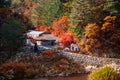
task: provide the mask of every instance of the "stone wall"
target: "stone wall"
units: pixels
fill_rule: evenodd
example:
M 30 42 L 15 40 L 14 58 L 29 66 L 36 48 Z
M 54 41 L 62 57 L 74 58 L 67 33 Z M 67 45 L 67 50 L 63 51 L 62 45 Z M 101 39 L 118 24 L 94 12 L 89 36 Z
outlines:
M 74 53 L 69 52 L 65 52 L 61 51 L 63 52 L 59 53 L 66 57 L 70 59 L 72 59 L 78 63 L 82 64 L 84 67 L 88 69 L 89 67 L 89 70 L 85 72 L 89 72 L 88 71 L 90 72 L 95 68 L 103 66 L 110 66 L 114 68 L 118 71 L 119 74 L 120 72 L 120 59 L 112 58 L 107 58 L 99 57 L 95 57 L 87 55 Z

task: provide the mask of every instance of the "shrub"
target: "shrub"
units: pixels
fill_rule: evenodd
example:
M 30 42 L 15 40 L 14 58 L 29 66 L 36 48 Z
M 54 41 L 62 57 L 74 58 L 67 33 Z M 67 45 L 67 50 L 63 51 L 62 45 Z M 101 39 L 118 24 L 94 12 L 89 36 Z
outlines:
M 63 58 L 58 61 L 54 63 L 54 67 L 56 71 L 57 70 L 60 72 L 65 71 L 67 68 L 68 63 L 67 59 Z
M 102 67 L 95 70 L 89 75 L 88 80 L 120 80 L 120 76 L 113 68 L 109 67 L 105 66 L 107 67 Z
M 25 77 L 27 78 L 31 78 L 35 77 L 36 74 L 37 76 L 37 71 L 33 70 L 35 69 L 28 68 L 27 70 L 26 68 L 25 74 L 26 72 Z
M 21 69 L 26 69 L 27 65 L 25 63 L 19 62 L 20 63 L 16 62 L 8 62 L 10 63 L 6 63 L 2 65 L 2 69 L 7 70 L 11 69 L 16 70 L 20 68 L 20 69 L 23 68 Z
M 47 50 L 42 52 L 43 55 L 54 56 L 56 54 L 54 52 L 50 50 Z
M 10 63 L 6 63 L 2 65 L 0 69 L 1 69 L 0 72 L 2 74 L 8 76 L 6 75 L 10 75 L 14 77 L 8 77 L 11 78 L 16 79 L 20 79 L 24 77 L 26 68 L 27 68 L 27 64 L 26 64 L 22 62 L 8 62 Z

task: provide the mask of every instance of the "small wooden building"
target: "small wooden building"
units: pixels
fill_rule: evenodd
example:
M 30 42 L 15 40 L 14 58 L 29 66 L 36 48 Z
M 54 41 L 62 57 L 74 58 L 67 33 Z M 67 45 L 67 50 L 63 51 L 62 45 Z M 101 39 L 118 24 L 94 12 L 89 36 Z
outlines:
M 32 30 L 27 33 L 27 38 L 37 39 L 38 38 L 44 34 L 46 33 L 43 31 L 36 31 Z
M 39 40 L 41 41 L 41 45 L 44 46 L 54 46 L 55 44 L 55 40 Z
M 40 41 L 42 46 L 54 46 L 55 45 L 58 38 L 55 36 L 51 34 L 44 34 L 44 35 L 40 37 Z
M 34 43 L 33 44 L 37 43 L 38 46 L 53 46 L 57 43 L 59 42 L 59 38 L 51 34 L 46 34 L 45 32 L 41 31 L 31 31 L 27 33 L 27 40 L 26 40 L 28 45 L 33 46 L 30 44 Z
M 34 46 L 35 42 L 36 44 L 36 39 L 37 39 L 45 33 L 42 31 L 36 31 L 32 30 L 26 33 L 26 39 L 27 37 L 26 41 L 26 45 L 30 46 Z

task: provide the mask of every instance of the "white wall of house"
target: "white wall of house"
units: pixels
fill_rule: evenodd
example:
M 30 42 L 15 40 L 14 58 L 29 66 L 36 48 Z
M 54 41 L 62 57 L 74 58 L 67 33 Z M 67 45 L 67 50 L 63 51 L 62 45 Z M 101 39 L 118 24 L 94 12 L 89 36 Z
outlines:
M 30 39 L 26 39 L 26 45 L 30 46 L 34 46 L 35 44 L 31 42 L 31 40 Z
M 75 44 L 72 43 L 70 46 L 70 50 L 73 51 L 79 51 L 79 47 Z
M 70 51 L 70 48 L 66 47 L 64 50 L 66 51 Z
M 69 46 L 71 47 L 67 47 L 63 50 L 68 51 L 74 51 L 79 52 L 79 47 L 75 44 L 73 43 Z
M 44 34 L 44 31 L 31 31 L 27 33 L 28 38 L 29 37 L 33 37 L 31 38 L 35 39 L 38 37 L 40 36 L 38 35 Z
M 38 46 L 41 45 L 41 41 L 36 41 L 36 42 Z

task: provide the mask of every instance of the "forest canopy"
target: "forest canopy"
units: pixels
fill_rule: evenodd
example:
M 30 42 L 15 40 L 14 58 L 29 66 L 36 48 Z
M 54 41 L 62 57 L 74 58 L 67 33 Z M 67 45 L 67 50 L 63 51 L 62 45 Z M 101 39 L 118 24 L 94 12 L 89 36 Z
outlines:
M 120 23 L 120 1 L 118 0 L 0 0 L 0 23 L 1 27 L 0 28 L 3 28 L 3 26 L 7 26 L 16 31 L 16 30 L 21 31 L 21 25 L 25 27 L 23 28 L 22 26 L 23 31 L 21 32 L 23 32 L 27 29 L 37 28 L 35 29 L 37 30 L 41 30 L 41 28 L 45 31 L 53 34 L 60 37 L 65 44 L 67 43 L 66 41 L 75 43 L 79 46 L 81 50 L 88 54 L 93 53 L 115 53 L 119 54 L 118 50 L 120 47 L 120 27 L 119 29 Z M 14 19 L 9 23 L 11 26 L 5 25 L 6 23 L 7 25 L 10 19 Z M 20 29 L 15 29 L 17 28 L 11 25 L 15 25 Z M 65 32 L 67 36 L 63 35 Z M 17 24 L 14 24 L 14 20 L 15 22 Z M 71 41 L 67 40 L 70 39 Z

